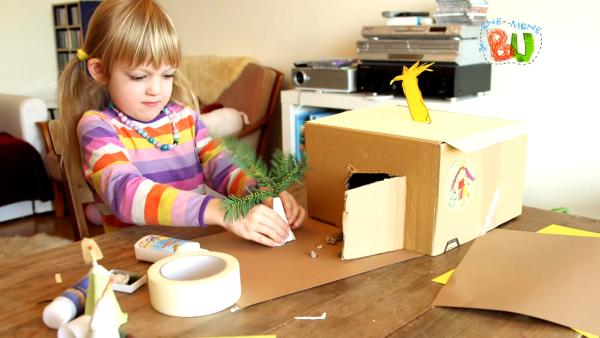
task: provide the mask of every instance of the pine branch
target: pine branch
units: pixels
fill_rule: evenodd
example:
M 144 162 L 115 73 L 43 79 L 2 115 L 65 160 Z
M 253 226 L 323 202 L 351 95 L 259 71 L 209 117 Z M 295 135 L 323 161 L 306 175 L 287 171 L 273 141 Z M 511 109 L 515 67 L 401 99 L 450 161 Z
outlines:
M 303 155 L 300 161 L 299 161 L 291 154 L 284 155 L 280 150 L 277 150 L 272 157 L 271 166 L 271 170 L 269 171 L 269 175 L 275 183 L 273 195 L 276 196 L 287 189 L 294 181 L 300 182 L 306 170 L 307 166 L 306 157 Z
M 222 205 L 225 212 L 224 220 L 227 222 L 232 222 L 245 217 L 255 205 L 261 204 L 263 200 L 267 198 L 270 194 L 266 191 L 261 191 L 259 190 L 242 197 L 238 197 L 231 195 L 226 198 L 222 200 Z
M 263 160 L 256 156 L 255 151 L 246 143 L 233 138 L 223 138 L 223 144 L 232 154 L 232 161 L 240 168 L 257 181 L 261 185 L 270 183 L 267 167 Z
M 254 206 L 261 203 L 267 197 L 277 197 L 280 193 L 284 191 L 295 181 L 300 181 L 306 171 L 307 163 L 305 156 L 299 161 L 291 154 L 284 155 L 280 150 L 276 150 L 272 157 L 271 164 L 271 168 L 267 171 L 267 166 L 262 159 L 258 158 L 253 150 L 245 143 L 236 139 L 227 138 L 222 140 L 224 145 L 232 154 L 232 161 L 249 175 L 254 178 L 263 189 L 253 191 L 243 197 L 238 197 L 231 195 L 224 199 L 222 204 L 225 211 L 225 222 L 231 222 L 240 219 L 246 216 Z

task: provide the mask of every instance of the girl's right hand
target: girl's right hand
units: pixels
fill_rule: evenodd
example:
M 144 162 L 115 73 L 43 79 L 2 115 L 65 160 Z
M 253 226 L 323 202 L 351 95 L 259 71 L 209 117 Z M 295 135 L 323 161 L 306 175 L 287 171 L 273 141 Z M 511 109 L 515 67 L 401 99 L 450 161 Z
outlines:
M 224 226 L 226 229 L 243 238 L 254 241 L 261 244 L 273 247 L 279 246 L 284 243 L 287 238 L 290 227 L 275 211 L 267 206 L 261 204 L 253 207 L 245 218 L 229 223 L 225 223 Z

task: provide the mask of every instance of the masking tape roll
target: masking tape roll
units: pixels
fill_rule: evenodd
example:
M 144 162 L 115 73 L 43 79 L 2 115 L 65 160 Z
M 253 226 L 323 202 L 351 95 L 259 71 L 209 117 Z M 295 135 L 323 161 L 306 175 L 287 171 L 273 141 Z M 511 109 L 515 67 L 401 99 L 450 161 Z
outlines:
M 235 257 L 227 254 L 216 252 L 197 252 L 174 255 L 164 258 L 153 264 L 148 271 L 148 284 L 151 304 L 158 311 L 164 314 L 180 317 L 193 317 L 206 315 L 218 312 L 227 308 L 236 303 L 241 295 L 241 287 L 239 263 Z

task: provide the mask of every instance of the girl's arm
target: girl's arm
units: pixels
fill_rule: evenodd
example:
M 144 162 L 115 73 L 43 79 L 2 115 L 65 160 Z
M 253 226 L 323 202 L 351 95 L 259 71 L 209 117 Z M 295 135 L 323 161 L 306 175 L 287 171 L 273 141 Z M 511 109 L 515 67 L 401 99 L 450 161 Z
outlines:
M 195 140 L 199 158 L 206 183 L 210 188 L 224 196 L 232 195 L 239 196 L 244 196 L 247 192 L 247 188 L 256 186 L 256 181 L 235 165 L 231 159 L 231 154 L 227 151 L 219 140 L 209 136 L 208 130 L 200 119 L 196 117 L 196 127 Z
M 110 119 L 99 112 L 87 112 L 81 119 L 78 126 L 78 134 L 81 147 L 85 174 L 86 178 L 105 205 L 119 220 L 125 223 L 144 225 L 204 226 L 204 212 L 212 197 L 195 192 L 177 189 L 167 184 L 158 183 L 143 176 L 137 168 L 131 161 L 127 149 L 121 141 Z M 193 142 L 190 135 L 187 142 Z

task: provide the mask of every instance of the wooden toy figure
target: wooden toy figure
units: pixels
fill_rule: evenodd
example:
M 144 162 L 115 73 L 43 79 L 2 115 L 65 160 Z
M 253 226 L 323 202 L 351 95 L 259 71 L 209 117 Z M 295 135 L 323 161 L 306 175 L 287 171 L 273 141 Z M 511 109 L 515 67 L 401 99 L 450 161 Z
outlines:
M 395 77 L 390 81 L 390 85 L 396 81 L 402 81 L 402 86 L 413 121 L 431 123 L 431 119 L 429 115 L 428 110 L 424 103 L 420 89 L 419 89 L 417 77 L 424 71 L 433 71 L 429 68 L 433 63 L 433 62 L 419 66 L 419 62 L 418 61 L 409 68 L 404 65 L 402 74 Z
M 89 284 L 87 294 L 85 310 L 85 315 L 91 316 L 90 337 L 119 337 L 118 327 L 127 322 L 127 314 L 122 312 L 112 288 L 111 273 L 96 262 L 103 257 L 103 256 L 96 242 L 93 239 L 85 238 L 81 241 L 83 257 L 86 263 L 92 263 L 92 267 L 89 277 Z

